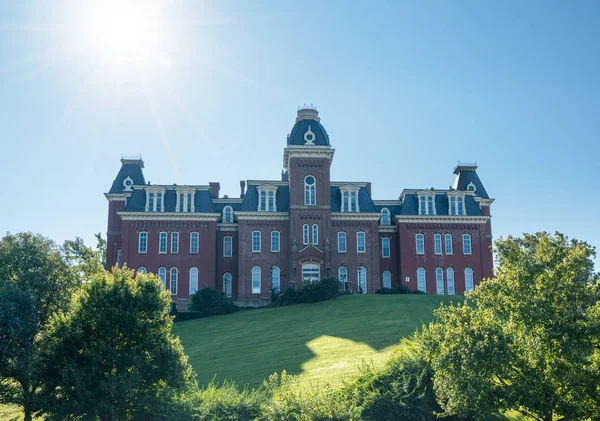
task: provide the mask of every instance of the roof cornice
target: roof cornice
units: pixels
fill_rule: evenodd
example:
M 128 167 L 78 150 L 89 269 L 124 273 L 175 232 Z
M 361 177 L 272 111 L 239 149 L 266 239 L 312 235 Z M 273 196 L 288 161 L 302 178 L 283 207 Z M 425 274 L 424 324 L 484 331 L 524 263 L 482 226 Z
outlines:
M 121 200 L 126 201 L 128 197 L 130 197 L 132 193 L 128 192 L 129 193 L 106 193 L 104 194 L 107 199 L 107 200 L 111 201 L 116 200 Z
M 235 215 L 238 220 L 288 220 L 290 215 L 286 212 L 236 212 Z
M 181 212 L 127 212 L 123 211 L 117 213 L 121 218 L 123 220 L 175 220 L 188 221 L 192 220 L 201 221 L 215 221 L 222 215 L 219 213 L 203 213 Z
M 398 215 L 400 216 L 394 216 L 395 223 L 408 223 L 412 222 L 431 223 L 486 223 L 490 220 L 490 216 L 470 216 L 438 215 Z
M 292 156 L 295 157 L 308 158 L 319 157 L 319 156 L 328 158 L 330 162 L 333 158 L 335 150 L 328 146 L 310 146 L 296 145 L 284 148 L 284 156 L 283 163 L 284 169 L 289 169 L 289 160 Z
M 332 212 L 331 214 L 332 220 L 367 220 L 378 221 L 381 217 L 381 212 Z

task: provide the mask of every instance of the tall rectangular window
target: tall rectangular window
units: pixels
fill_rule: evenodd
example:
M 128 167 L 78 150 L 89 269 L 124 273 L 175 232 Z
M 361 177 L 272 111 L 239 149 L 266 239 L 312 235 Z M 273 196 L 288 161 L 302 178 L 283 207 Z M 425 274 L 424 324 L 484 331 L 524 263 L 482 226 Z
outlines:
M 178 269 L 174 267 L 170 269 L 170 291 L 172 295 L 177 295 L 178 285 Z
M 346 232 L 338 232 L 338 253 L 346 253 L 347 249 L 346 236 Z
M 275 194 L 273 191 L 269 191 L 268 194 L 268 211 L 270 212 L 274 212 L 275 206 Z
M 434 207 L 433 196 L 428 196 L 427 199 L 427 214 L 429 215 L 433 215 L 434 213 Z
M 192 212 L 192 194 L 190 193 L 188 193 L 187 198 L 187 212 Z
M 252 234 L 252 251 L 255 252 L 260 252 L 261 250 L 261 232 L 259 231 L 253 231 Z
M 177 232 L 172 232 L 171 237 L 171 253 L 175 254 L 178 253 L 179 247 L 179 233 Z
M 260 294 L 261 290 L 261 271 L 260 267 L 256 266 L 252 268 L 252 294 Z
M 464 213 L 464 206 L 463 199 L 462 197 L 458 197 L 457 200 L 457 211 L 458 215 L 463 215 Z
M 444 288 L 443 269 L 439 266 L 436 270 L 436 291 L 438 295 L 444 294 Z
M 155 196 L 154 197 L 154 192 L 149 192 L 148 195 L 148 211 L 152 212 L 155 211 L 155 204 L 154 200 Z
M 319 241 L 319 233 L 318 226 L 317 224 L 313 224 L 312 229 L 312 242 L 314 245 L 318 245 Z
M 199 252 L 199 233 L 197 232 L 192 232 L 190 235 L 190 253 L 193 254 L 198 254 Z
M 278 231 L 272 231 L 271 234 L 271 251 L 274 252 L 279 252 L 280 250 L 280 232 Z
M 358 208 L 357 203 L 357 192 L 353 191 L 351 194 L 350 199 L 351 197 L 351 212 L 357 212 Z
M 450 198 L 450 215 L 456 215 L 456 197 L 452 196 Z
M 310 229 L 308 224 L 304 224 L 303 227 L 303 245 L 307 245 L 310 243 L 310 239 L 309 237 L 310 233 Z
M 434 250 L 435 254 L 440 255 L 442 254 L 442 239 L 441 234 L 434 234 Z
M 138 248 L 138 252 L 141 253 L 147 253 L 147 245 L 148 233 L 146 232 L 140 232 L 139 235 Z
M 470 255 L 472 254 L 471 241 L 471 235 L 469 234 L 463 234 L 463 254 L 466 255 Z
M 357 232 L 357 252 L 360 253 L 365 253 L 366 251 L 366 234 L 363 232 Z
M 267 198 L 267 192 L 265 191 L 261 191 L 260 194 L 260 211 L 265 211 L 267 210 L 267 206 L 266 202 Z
M 419 214 L 421 215 L 425 215 L 426 213 L 426 200 L 425 196 L 420 196 L 419 199 Z
M 386 237 L 384 238 L 382 238 L 382 257 L 385 258 L 389 258 L 390 256 L 390 239 Z
M 344 191 L 343 194 L 342 212 L 347 212 L 350 210 L 349 199 L 349 193 L 348 191 Z
M 445 248 L 446 254 L 450 255 L 454 254 L 453 253 L 452 234 L 446 234 L 445 237 Z
M 227 236 L 223 238 L 223 253 L 224 257 L 232 257 L 232 237 L 228 236 Z
M 185 210 L 184 204 L 185 200 L 185 196 L 184 193 L 178 193 L 178 207 L 177 211 L 180 212 L 184 212 Z
M 424 235 L 422 234 L 416 234 L 415 238 L 416 242 L 416 252 L 418 255 L 422 255 L 425 253 L 424 248 Z
M 159 235 L 159 253 L 162 254 L 166 254 L 167 252 L 167 232 L 161 232 Z
M 163 209 L 163 193 L 159 193 L 161 192 L 157 193 L 156 194 L 156 211 L 161 212 Z

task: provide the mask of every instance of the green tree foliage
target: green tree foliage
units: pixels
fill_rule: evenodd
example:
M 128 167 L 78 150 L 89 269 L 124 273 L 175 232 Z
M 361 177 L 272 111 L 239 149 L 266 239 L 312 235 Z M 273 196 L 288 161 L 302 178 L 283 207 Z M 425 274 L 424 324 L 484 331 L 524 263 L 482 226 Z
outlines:
M 100 233 L 96 233 L 97 245 L 95 250 L 85 245 L 82 239 L 78 237 L 74 240 L 69 240 L 65 241 L 63 248 L 66 259 L 81 277 L 83 282 L 86 282 L 88 278 L 94 274 L 103 270 L 106 263 L 106 240 L 103 239 Z
M 31 420 L 34 403 L 34 392 L 37 386 L 36 374 L 32 367 L 36 356 L 38 335 L 46 326 L 51 316 L 68 308 L 72 292 L 77 285 L 77 279 L 57 245 L 43 236 L 30 233 L 22 233 L 14 235 L 9 234 L 0 240 L 0 403 L 13 403 L 24 407 L 25 421 Z
M 209 316 L 233 313 L 238 309 L 236 305 L 233 304 L 232 300 L 226 297 L 224 293 L 212 288 L 202 288 L 193 295 L 191 299 L 190 311 L 201 313 L 204 316 Z
M 561 234 L 538 233 L 520 238 L 509 237 L 496 242 L 496 278 L 481 283 L 468 297 L 463 305 L 443 306 L 435 312 L 440 322 L 432 324 L 422 333 L 428 360 L 434 371 L 434 383 L 439 402 L 447 414 L 469 414 L 480 418 L 491 413 L 514 409 L 539 420 L 551 420 L 554 414 L 570 419 L 600 418 L 600 412 L 600 326 L 599 281 L 592 278 L 594 250 L 585 243 L 567 239 Z
M 134 271 L 114 268 L 112 273 L 102 271 L 92 276 L 90 283 L 83 286 L 74 301 L 72 309 L 67 313 L 55 318 L 42 340 L 38 365 L 42 383 L 40 395 L 44 403 L 44 412 L 52 419 L 60 420 L 67 419 L 134 420 L 169 419 L 169 407 L 176 404 L 179 394 L 195 384 L 193 373 L 178 339 L 171 335 L 172 320 L 168 313 L 170 298 L 160 281 L 153 275 L 138 274 L 134 280 Z

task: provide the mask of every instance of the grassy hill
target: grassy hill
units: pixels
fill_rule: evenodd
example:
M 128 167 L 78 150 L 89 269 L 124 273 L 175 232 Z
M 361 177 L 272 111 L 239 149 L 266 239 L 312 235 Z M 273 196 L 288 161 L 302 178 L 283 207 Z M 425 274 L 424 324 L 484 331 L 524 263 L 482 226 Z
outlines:
M 241 312 L 231 315 L 182 322 L 175 325 L 174 332 L 181 340 L 200 383 L 207 383 L 215 376 L 217 381 L 232 379 L 241 385 L 257 386 L 272 373 L 285 370 L 290 374 L 299 375 L 306 384 L 325 380 L 334 383 L 349 375 L 356 373 L 363 361 L 379 366 L 383 364 L 402 337 L 409 336 L 424 323 L 428 323 L 433 318 L 433 311 L 443 301 L 460 300 L 460 297 L 425 295 L 356 295 L 340 297 L 332 301 L 278 308 L 261 309 Z

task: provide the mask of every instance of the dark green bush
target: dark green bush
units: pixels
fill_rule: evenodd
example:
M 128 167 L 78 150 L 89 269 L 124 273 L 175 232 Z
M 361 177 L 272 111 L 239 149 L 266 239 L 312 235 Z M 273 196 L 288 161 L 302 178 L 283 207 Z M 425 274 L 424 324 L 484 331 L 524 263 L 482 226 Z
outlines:
M 405 285 L 401 285 L 395 288 L 383 288 L 376 290 L 376 294 L 409 294 L 412 292 Z
M 190 311 L 199 313 L 204 317 L 209 316 L 233 313 L 238 309 L 231 299 L 227 298 L 224 293 L 211 288 L 202 288 L 193 295 L 192 296 L 192 302 L 190 306 Z
M 315 283 L 304 283 L 296 290 L 289 288 L 284 291 L 284 293 L 279 295 L 273 300 L 272 305 L 277 306 L 284 306 L 301 303 L 310 303 L 328 300 L 335 298 L 340 295 L 339 288 L 339 283 L 337 279 L 329 277 L 331 278 L 324 278 Z
M 283 293 L 276 296 L 273 301 L 272 305 L 277 306 L 285 306 L 294 304 L 298 303 L 299 295 L 297 291 L 291 288 L 287 288 Z
M 414 290 L 410 293 L 415 294 L 425 294 L 427 293 L 419 290 Z

